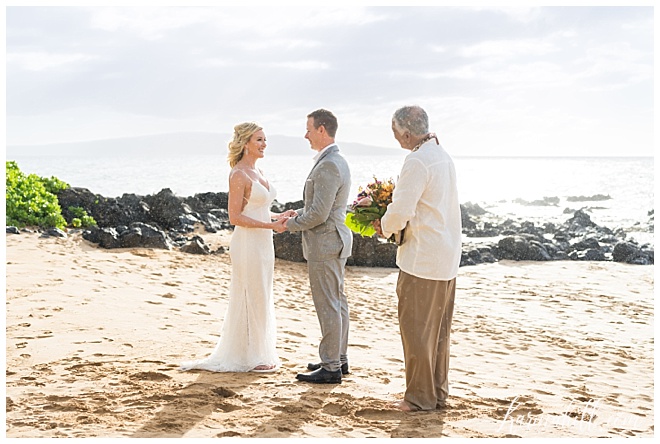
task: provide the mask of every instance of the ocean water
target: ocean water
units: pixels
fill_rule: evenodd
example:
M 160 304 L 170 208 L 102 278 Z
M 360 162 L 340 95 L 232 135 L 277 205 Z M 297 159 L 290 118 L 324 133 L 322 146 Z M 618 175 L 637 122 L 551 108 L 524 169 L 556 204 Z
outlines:
M 469 202 L 478 204 L 495 216 L 537 222 L 562 222 L 571 216 L 564 211 L 585 208 L 594 222 L 613 229 L 624 228 L 640 242 L 653 242 L 653 234 L 648 232 L 649 212 L 654 209 L 654 161 L 653 157 L 639 158 L 610 158 L 464 157 L 454 156 L 461 204 Z M 15 160 L 23 172 L 49 177 L 55 176 L 75 187 L 83 187 L 107 197 L 118 197 L 125 193 L 153 194 L 167 187 L 180 196 L 191 196 L 197 193 L 227 191 L 229 168 L 223 155 L 144 157 L 137 155 L 132 157 L 103 156 L 93 157 L 19 156 L 6 160 Z M 305 180 L 313 162 L 311 156 L 303 155 L 292 156 L 272 155 L 259 160 L 258 164 L 278 192 L 277 200 L 282 203 L 300 200 Z M 375 176 L 381 179 L 397 178 L 407 151 L 402 150 L 400 154 L 379 156 L 346 156 L 351 168 L 354 195 Z M 600 195 L 611 196 L 609 200 L 570 202 L 569 197 Z M 529 205 L 546 198 L 555 198 L 552 205 Z

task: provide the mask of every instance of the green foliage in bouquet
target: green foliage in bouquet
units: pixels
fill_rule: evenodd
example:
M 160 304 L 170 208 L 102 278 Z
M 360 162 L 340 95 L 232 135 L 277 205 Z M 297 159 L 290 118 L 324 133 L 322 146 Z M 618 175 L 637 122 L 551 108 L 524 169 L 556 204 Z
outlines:
M 62 229 L 66 227 L 66 222 L 61 213 L 61 209 L 56 194 L 61 190 L 69 188 L 68 184 L 54 177 L 44 178 L 34 174 L 26 175 L 21 172 L 16 161 L 6 161 L 6 224 L 19 227 L 30 226 L 38 226 L 44 228 L 58 228 Z
M 394 188 L 394 183 L 392 179 L 382 181 L 374 177 L 374 181 L 370 183 L 364 188 L 360 187 L 356 201 L 350 206 L 346 216 L 345 223 L 352 231 L 366 237 L 370 237 L 377 233 L 371 223 L 375 220 L 380 220 L 387 210 L 387 206 L 392 202 L 392 195 Z
M 372 226 L 371 222 L 382 217 L 376 210 L 378 209 L 366 208 L 357 213 L 347 212 L 345 223 L 351 230 L 365 237 L 370 237 L 376 234 L 376 230 Z

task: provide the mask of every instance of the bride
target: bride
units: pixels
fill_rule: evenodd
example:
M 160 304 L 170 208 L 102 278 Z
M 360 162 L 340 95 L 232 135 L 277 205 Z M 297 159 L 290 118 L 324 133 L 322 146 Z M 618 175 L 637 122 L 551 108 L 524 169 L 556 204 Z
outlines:
M 229 249 L 232 269 L 228 305 L 220 338 L 213 352 L 205 359 L 181 363 L 181 370 L 200 369 L 219 372 L 272 372 L 278 370 L 280 363 L 276 349 L 276 325 L 272 292 L 274 261 L 273 230 L 295 212 L 291 210 L 281 214 L 271 213 L 270 207 L 276 196 L 276 191 L 256 166 L 256 161 L 264 156 L 266 138 L 263 129 L 254 122 L 235 125 L 233 139 L 229 144 L 228 162 L 232 169 L 229 176 L 229 189 L 228 208 L 230 223 L 235 226 Z

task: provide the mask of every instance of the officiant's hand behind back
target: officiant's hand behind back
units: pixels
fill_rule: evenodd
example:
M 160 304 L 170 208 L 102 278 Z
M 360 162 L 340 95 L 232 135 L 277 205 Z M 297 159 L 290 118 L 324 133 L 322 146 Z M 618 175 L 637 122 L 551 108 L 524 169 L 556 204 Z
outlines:
M 372 221 L 372 225 L 376 231 L 376 232 L 379 236 L 384 237 L 383 234 L 381 226 L 380 219 L 376 219 Z

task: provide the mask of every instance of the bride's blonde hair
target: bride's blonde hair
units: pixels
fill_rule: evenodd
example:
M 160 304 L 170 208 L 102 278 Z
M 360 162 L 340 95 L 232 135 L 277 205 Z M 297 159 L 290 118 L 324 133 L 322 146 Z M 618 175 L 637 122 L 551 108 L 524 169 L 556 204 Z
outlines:
M 227 157 L 230 167 L 233 168 L 243 157 L 245 145 L 249 142 L 250 138 L 258 131 L 264 129 L 253 122 L 246 122 L 236 125 L 234 129 L 233 139 L 228 143 L 228 157 Z

